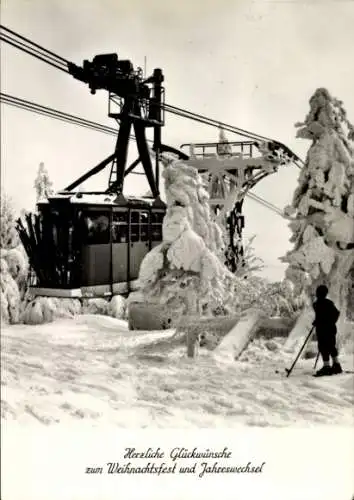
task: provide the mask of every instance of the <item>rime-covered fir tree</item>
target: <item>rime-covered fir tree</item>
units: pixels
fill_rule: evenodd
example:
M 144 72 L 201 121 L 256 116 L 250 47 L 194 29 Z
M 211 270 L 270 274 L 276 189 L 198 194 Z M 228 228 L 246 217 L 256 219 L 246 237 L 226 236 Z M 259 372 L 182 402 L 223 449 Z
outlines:
M 52 182 L 50 180 L 48 172 L 43 162 L 41 162 L 39 166 L 36 178 L 34 182 L 34 187 L 36 191 L 36 202 L 47 198 L 53 194 Z
M 354 321 L 354 263 L 349 274 L 349 286 L 348 301 L 347 310 L 348 318 L 350 321 Z
M 195 168 L 179 162 L 171 162 L 165 167 L 164 174 L 167 209 L 163 224 L 163 242 L 148 253 L 141 264 L 139 278 L 141 291 L 146 299 L 156 301 L 168 307 L 178 315 L 190 314 L 207 315 L 214 314 L 228 304 L 237 305 L 234 293 L 237 280 L 223 264 L 223 244 L 221 228 L 213 220 L 208 201 L 209 197 L 201 177 Z
M 1 197 L 0 228 L 0 313 L 1 321 L 5 323 L 18 323 L 20 314 L 21 302 L 27 289 L 28 262 L 23 248 L 20 242 L 16 228 L 16 214 L 11 200 L 2 192 Z
M 223 128 L 219 128 L 219 138 L 217 146 L 217 154 L 220 156 L 231 155 L 232 153 L 232 149 L 226 136 L 225 132 Z
M 262 271 L 265 267 L 264 261 L 256 255 L 253 245 L 256 235 L 251 236 L 246 242 L 244 246 L 243 265 L 236 270 L 234 274 L 237 276 L 246 278 L 252 275 L 257 272 Z
M 304 122 L 296 125 L 298 128 L 297 137 L 313 141 L 308 152 L 305 165 L 301 172 L 291 206 L 285 209 L 291 221 L 290 226 L 292 233 L 291 241 L 294 246 L 281 260 L 290 264 L 285 274 L 296 286 L 299 291 L 304 289 L 311 297 L 318 285 L 324 283 L 329 287 L 330 295 L 342 312 L 340 320 L 343 321 L 347 313 L 349 282 L 350 271 L 354 263 L 354 129 L 347 119 L 342 102 L 332 97 L 327 90 L 322 88 L 316 90 L 310 101 L 310 111 Z
M 14 248 L 19 244 L 19 240 L 18 235 L 16 229 L 16 217 L 14 209 L 12 203 L 11 199 L 1 192 L 0 226 L 0 248 L 5 249 L 10 249 Z

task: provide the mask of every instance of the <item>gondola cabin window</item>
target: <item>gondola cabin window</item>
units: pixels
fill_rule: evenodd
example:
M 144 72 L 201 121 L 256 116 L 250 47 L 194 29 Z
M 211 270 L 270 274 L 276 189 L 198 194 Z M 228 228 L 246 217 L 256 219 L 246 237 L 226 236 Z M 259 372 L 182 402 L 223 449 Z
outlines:
M 140 240 L 146 243 L 149 239 L 149 212 L 147 211 L 141 211 L 140 214 Z
M 106 212 L 91 212 L 83 214 L 83 243 L 91 245 L 94 244 L 106 244 L 110 243 L 110 214 Z
M 139 242 L 137 241 L 145 242 L 149 241 L 149 212 L 146 210 L 132 210 L 130 218 L 131 224 L 130 228 L 131 232 L 131 242 Z
M 128 214 L 125 210 L 125 212 L 113 212 L 112 219 L 112 243 L 126 243 L 128 240 Z
M 162 239 L 162 226 L 163 222 L 164 214 L 163 212 L 156 212 L 152 211 L 151 216 L 151 237 L 152 241 L 161 241 Z
M 49 218 L 46 221 L 47 225 L 47 229 L 51 227 L 51 233 L 52 239 L 51 243 L 55 246 L 53 247 L 58 247 L 59 245 L 59 237 L 60 219 L 59 212 L 55 211 L 52 211 Z
M 132 210 L 130 216 L 130 222 L 131 220 L 130 229 L 131 233 L 130 240 L 132 242 L 149 242 L 149 210 Z
M 139 211 L 132 210 L 130 214 L 130 229 L 131 233 L 130 234 L 130 240 L 131 242 L 135 242 L 139 241 L 139 237 L 140 215 Z

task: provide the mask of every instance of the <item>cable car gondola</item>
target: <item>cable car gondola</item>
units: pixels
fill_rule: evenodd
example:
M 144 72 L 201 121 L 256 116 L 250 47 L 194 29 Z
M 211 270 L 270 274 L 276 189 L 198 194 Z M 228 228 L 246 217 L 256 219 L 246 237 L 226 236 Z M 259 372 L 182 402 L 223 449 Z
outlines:
M 87 297 L 109 296 L 120 293 L 126 293 L 133 288 L 138 277 L 139 269 L 142 260 L 151 249 L 162 241 L 162 225 L 165 212 L 165 205 L 153 199 L 116 197 L 99 194 L 75 194 L 54 196 L 38 204 L 38 214 L 27 217 L 27 227 L 32 229 L 26 231 L 22 230 L 22 236 L 27 252 L 32 258 L 32 266 L 36 273 L 37 286 L 32 289 L 37 295 Z

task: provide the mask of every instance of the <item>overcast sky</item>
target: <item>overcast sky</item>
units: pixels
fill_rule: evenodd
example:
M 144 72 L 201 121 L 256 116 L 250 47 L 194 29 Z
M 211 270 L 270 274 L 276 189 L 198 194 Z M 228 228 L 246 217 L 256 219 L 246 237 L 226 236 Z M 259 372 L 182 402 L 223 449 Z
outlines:
M 304 159 L 310 143 L 296 138 L 295 123 L 304 119 L 309 109 L 308 101 L 317 87 L 324 87 L 343 101 L 350 120 L 354 122 L 354 2 L 350 0 L 244 0 L 180 0 L 176 2 L 160 0 L 1 0 L 1 23 L 73 62 L 79 64 L 99 53 L 114 52 L 143 68 L 146 55 L 148 74 L 156 67 L 162 68 L 165 75 L 166 102 L 284 142 Z M 63 188 L 113 151 L 114 137 L 36 115 L 1 104 L 1 185 L 13 198 L 17 208 L 32 208 L 35 202 L 33 183 L 39 163 L 44 162 L 57 189 Z M 1 49 L 1 91 L 109 125 L 115 125 L 107 117 L 107 95 L 102 90 L 92 97 L 86 85 L 3 43 Z M 250 200 L 245 203 L 246 235 L 258 234 L 254 246 L 267 265 L 266 274 L 270 279 L 282 279 L 284 268 L 277 259 L 290 248 L 287 222 L 277 215 Z M 163 133 L 163 142 L 177 147 L 185 142 L 212 141 L 217 140 L 217 130 L 168 115 Z M 281 208 L 290 202 L 300 172 L 294 167 L 290 167 L 260 182 L 253 191 Z M 132 176 L 126 187 L 128 192 L 147 190 L 140 177 Z M 94 180 L 96 188 L 104 186 L 108 178 L 106 173 Z

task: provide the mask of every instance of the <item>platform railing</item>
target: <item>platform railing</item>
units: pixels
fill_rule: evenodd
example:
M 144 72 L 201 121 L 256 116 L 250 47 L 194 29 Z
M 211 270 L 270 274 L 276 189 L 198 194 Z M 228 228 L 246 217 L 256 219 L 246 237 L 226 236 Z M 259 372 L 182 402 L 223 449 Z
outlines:
M 234 142 L 226 142 L 190 143 L 181 144 L 181 150 L 187 150 L 191 157 L 203 158 L 216 156 L 221 157 L 231 157 L 254 158 L 259 153 L 257 141 L 238 141 Z

